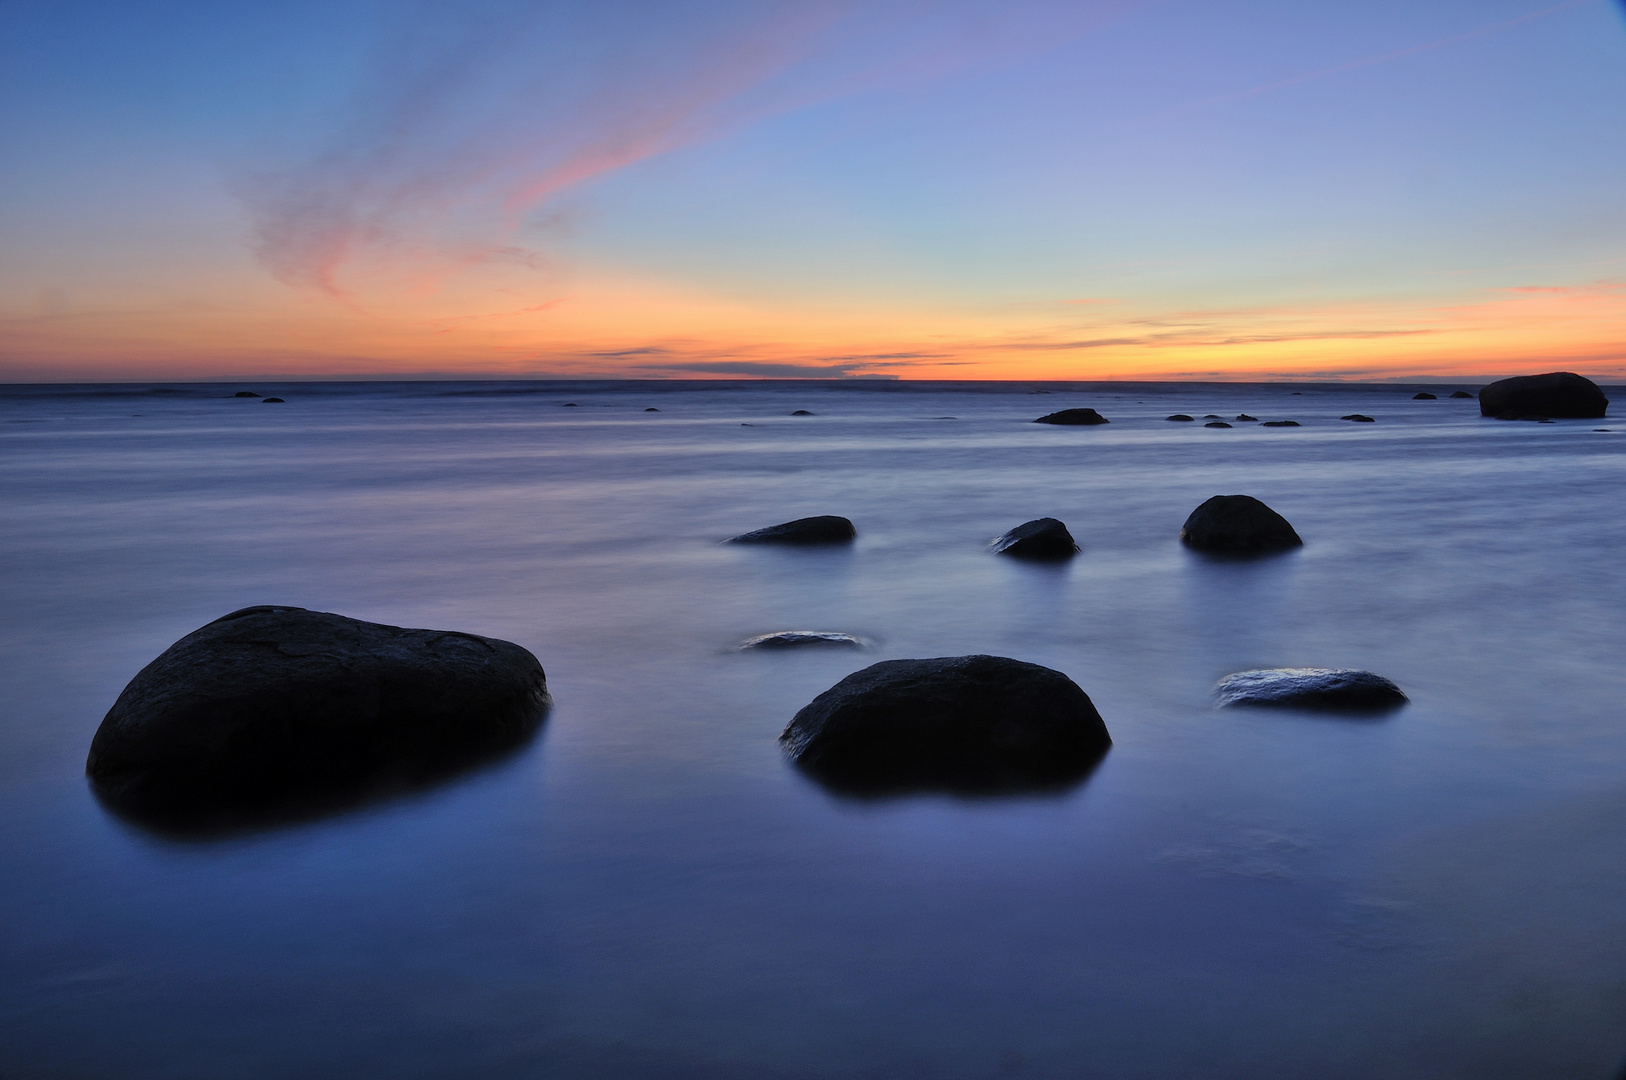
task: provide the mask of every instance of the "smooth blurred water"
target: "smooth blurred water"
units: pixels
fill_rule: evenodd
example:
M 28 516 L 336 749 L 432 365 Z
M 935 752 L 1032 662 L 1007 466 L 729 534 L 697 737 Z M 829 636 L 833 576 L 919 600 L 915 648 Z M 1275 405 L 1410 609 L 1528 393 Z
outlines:
M 1626 425 L 1482 421 L 1472 400 L 1409 400 L 1417 387 L 1166 386 L 1054 387 L 972 384 L 600 384 L 257 385 L 286 404 L 224 397 L 237 387 L 3 388 L 0 406 L 0 1077 L 377 1078 L 1613 1077 L 1626 1053 L 1626 497 Z M 472 631 L 518 641 L 542 659 L 558 706 L 535 745 L 501 765 L 423 795 L 296 827 L 202 843 L 153 837 L 104 814 L 81 777 L 88 740 L 125 681 L 175 639 L 229 610 L 256 603 L 295 604 L 388 623 Z M 1116 746 L 1088 782 L 1059 798 L 850 800 L 829 794 L 787 766 L 774 740 L 797 709 L 848 672 L 883 658 L 1003 654 L 1064 670 L 1096 700 Z M 1379 721 L 1212 709 L 1216 678 L 1256 666 L 1355 666 L 1393 677 L 1414 703 Z M 1298 527 L 1304 550 L 1256 562 L 1213 562 L 1181 549 L 1175 535 L 1192 507 L 1222 492 L 1258 495 Z M 721 546 L 729 534 L 821 512 L 851 516 L 860 534 L 850 551 Z M 1065 520 L 1085 551 L 1065 568 L 988 555 L 990 537 L 1047 514 Z M 743 638 L 783 628 L 851 631 L 871 649 L 738 653 Z M 1166 423 L 1174 411 L 1301 420 L 1296 430 Z M 1087 404 L 1113 420 L 1102 428 L 1028 424 L 1040 413 Z

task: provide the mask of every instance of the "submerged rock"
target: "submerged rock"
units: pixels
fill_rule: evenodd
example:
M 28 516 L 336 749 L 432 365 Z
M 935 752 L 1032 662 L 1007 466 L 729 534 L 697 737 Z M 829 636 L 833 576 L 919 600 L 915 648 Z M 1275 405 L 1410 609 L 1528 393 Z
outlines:
M 1216 414 L 1205 414 L 1201 419 L 1210 420 L 1218 420 L 1222 418 Z
M 1029 521 L 1007 532 L 992 542 L 992 550 L 996 553 L 1032 559 L 1053 560 L 1070 558 L 1080 550 L 1064 523 L 1056 519 L 1047 517 Z
M 646 412 L 657 412 L 662 411 L 655 407 L 648 407 L 643 410 Z
M 1459 390 L 1451 393 L 1448 397 L 1455 399 L 1472 399 L 1475 395 L 1468 392 Z
M 1567 418 L 1598 418 L 1606 415 L 1608 400 L 1597 385 L 1585 377 L 1569 372 L 1554 372 L 1540 375 L 1515 377 L 1494 382 L 1481 390 L 1479 396 L 1481 416 L 1516 419 L 1533 416 Z
M 1426 392 L 1420 392 L 1413 395 L 1413 400 L 1436 400 L 1438 395 Z
M 1246 495 L 1222 495 L 1211 497 L 1190 514 L 1180 532 L 1181 542 L 1194 549 L 1212 553 L 1240 555 L 1257 555 L 1302 546 L 1302 540 L 1287 520 L 1260 500 Z
M 1204 424 L 1204 427 L 1209 428 L 1231 428 L 1232 424 L 1221 421 L 1212 421 Z
M 261 399 L 261 403 L 285 403 L 283 398 L 271 396 L 269 397 L 265 397 Z
M 1257 422 L 1258 418 L 1244 413 L 1245 414 L 1238 414 L 1235 418 L 1236 421 L 1245 422 Z
M 863 647 L 863 641 L 855 636 L 840 632 L 802 631 L 783 631 L 759 635 L 747 640 L 740 645 L 740 649 L 766 649 L 771 650 L 811 646 Z
M 1262 427 L 1296 427 L 1301 426 L 1298 421 L 1287 420 L 1282 421 L 1268 421 L 1261 424 Z
M 883 794 L 923 790 L 992 793 L 1064 787 L 1084 778 L 1112 744 L 1110 734 L 1087 694 L 1061 672 L 1008 658 L 976 655 L 971 656 L 884 661 L 848 676 L 798 712 L 780 738 L 795 763 L 829 786 L 854 793 Z
M 795 416 L 810 416 L 814 415 L 811 411 L 803 409 L 799 409 L 792 412 L 790 415 Z
M 1166 417 L 1166 421 L 1187 422 L 1191 422 L 1195 419 L 1191 416 L 1186 414 L 1174 414 Z
M 850 520 L 840 516 L 823 515 L 798 519 L 788 522 L 766 527 L 735 536 L 724 542 L 733 543 L 822 544 L 851 542 L 855 537 L 856 532 Z
M 1106 424 L 1111 422 L 1092 408 L 1074 408 L 1051 413 L 1036 419 L 1034 423 L 1077 426 Z
M 1340 417 L 1341 420 L 1368 423 L 1375 422 L 1374 418 L 1363 414 L 1355 413 L 1357 414 L 1350 414 Z
M 543 670 L 532 653 L 512 643 L 465 633 L 401 628 L 293 607 L 261 606 L 235 611 L 182 638 L 137 674 L 116 700 L 92 740 L 85 768 L 98 794 L 111 807 L 136 818 L 181 825 L 244 818 L 375 790 L 417 785 L 518 746 L 535 733 L 551 705 Z
M 1215 692 L 1219 706 L 1267 706 L 1350 711 L 1380 711 L 1406 704 L 1409 699 L 1392 681 L 1370 672 L 1354 669 L 1285 668 L 1244 671 L 1227 676 L 1216 685 Z

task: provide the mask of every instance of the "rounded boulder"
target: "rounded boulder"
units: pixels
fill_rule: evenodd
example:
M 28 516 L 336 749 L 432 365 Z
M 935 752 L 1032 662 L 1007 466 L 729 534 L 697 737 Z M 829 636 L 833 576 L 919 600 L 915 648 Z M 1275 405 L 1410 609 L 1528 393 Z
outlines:
M 1356 669 L 1284 668 L 1243 671 L 1225 677 L 1215 687 L 1216 700 L 1221 707 L 1246 706 L 1285 707 L 1334 711 L 1372 712 L 1388 710 L 1406 704 L 1409 700 L 1394 682 L 1371 672 Z
M 1106 424 L 1111 422 L 1092 408 L 1072 408 L 1051 413 L 1032 421 L 1040 424 L 1075 426 L 1085 426 Z
M 1600 418 L 1605 416 L 1609 402 L 1599 387 L 1589 379 L 1571 372 L 1555 372 L 1504 379 L 1485 386 L 1479 393 L 1481 416 L 1516 419 L 1527 417 Z
M 1070 558 L 1080 550 L 1064 523 L 1056 519 L 1048 517 L 1029 521 L 1007 532 L 994 540 L 991 545 L 992 552 L 1023 558 L 1039 560 L 1058 560 Z
M 1256 498 L 1245 495 L 1223 495 L 1211 497 L 1190 514 L 1180 531 L 1181 542 L 1194 549 L 1210 553 L 1236 555 L 1258 555 L 1300 547 L 1304 543 L 1289 522 L 1278 513 Z
M 829 544 L 851 542 L 857 535 L 851 520 L 839 516 L 822 515 L 799 519 L 759 529 L 732 537 L 725 542 L 747 544 L 783 544 L 798 545 Z

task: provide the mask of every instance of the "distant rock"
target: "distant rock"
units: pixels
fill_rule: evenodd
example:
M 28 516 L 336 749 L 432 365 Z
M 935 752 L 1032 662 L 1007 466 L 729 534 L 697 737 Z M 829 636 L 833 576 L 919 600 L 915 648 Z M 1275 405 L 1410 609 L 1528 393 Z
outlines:
M 865 643 L 853 635 L 837 632 L 801 631 L 783 631 L 759 635 L 741 643 L 740 649 L 760 649 L 773 650 L 804 647 L 862 647 Z
M 779 740 L 797 765 L 831 788 L 856 794 L 878 795 L 935 790 L 962 793 L 995 793 L 1066 787 L 1083 779 L 1111 746 L 1110 734 L 1087 694 L 1061 672 L 1008 658 L 975 654 L 971 656 L 883 661 L 846 677 L 798 712 Z
M 1193 511 L 1180 531 L 1180 540 L 1190 548 L 1211 553 L 1237 555 L 1258 555 L 1302 546 L 1302 540 L 1287 520 L 1258 499 L 1245 495 L 1222 495 L 1212 497 Z
M 1431 393 L 1425 392 L 1420 392 L 1413 395 L 1413 400 L 1436 400 L 1437 396 Z
M 1007 532 L 992 542 L 991 549 L 996 553 L 1037 560 L 1056 560 L 1070 558 L 1080 550 L 1064 524 L 1056 519 L 1047 517 L 1029 521 Z
M 1262 427 L 1296 427 L 1301 426 L 1298 421 L 1287 420 L 1282 421 L 1268 421 L 1261 424 Z
M 1241 422 L 1257 422 L 1258 418 L 1244 413 L 1242 414 L 1238 414 L 1234 419 Z
M 814 415 L 812 412 L 804 409 L 799 409 L 794 411 L 789 415 L 794 416 L 810 416 Z
M 1368 423 L 1375 422 L 1373 417 L 1357 413 L 1347 415 L 1340 417 L 1341 420 Z
M 1185 414 L 1174 414 L 1166 417 L 1166 421 L 1186 422 L 1190 422 L 1194 420 L 1192 416 Z
M 1078 426 L 1107 424 L 1111 422 L 1092 408 L 1075 408 L 1058 411 L 1041 417 L 1032 422 L 1044 424 Z
M 563 403 L 561 407 L 579 407 L 577 403 L 573 402 L 567 402 Z
M 261 606 L 235 611 L 182 638 L 134 677 L 103 720 L 91 744 L 85 769 L 100 797 L 114 809 L 137 818 L 178 825 L 244 818 L 299 805 L 423 782 L 522 744 L 539 728 L 551 703 L 542 668 L 531 653 L 512 643 L 465 633 L 401 628 L 293 607 Z
M 852 522 L 844 517 L 825 515 L 799 519 L 759 529 L 732 537 L 724 542 L 751 544 L 784 544 L 803 545 L 843 543 L 852 541 L 857 536 Z
M 1214 421 L 1203 424 L 1205 428 L 1232 428 L 1232 424 L 1221 421 Z
M 283 398 L 272 396 L 270 397 L 265 397 L 261 399 L 261 403 L 285 403 Z
M 643 410 L 646 412 L 657 412 L 662 411 L 657 408 L 653 407 L 648 407 Z
M 1201 419 L 1210 420 L 1218 420 L 1222 418 L 1216 414 L 1205 414 Z
M 263 396 L 256 392 L 250 391 L 239 391 L 232 395 L 236 398 L 259 398 Z
M 1353 669 L 1287 668 L 1244 671 L 1224 677 L 1214 688 L 1218 704 L 1223 707 L 1248 706 L 1286 707 L 1323 710 L 1354 711 L 1377 711 L 1391 709 L 1407 703 L 1409 698 L 1392 681 L 1370 672 Z
M 1531 416 L 1567 418 L 1599 418 L 1606 415 L 1608 400 L 1597 385 L 1585 377 L 1569 372 L 1555 372 L 1545 374 L 1504 379 L 1484 387 L 1479 394 L 1481 415 L 1491 417 L 1517 419 Z
M 1455 399 L 1472 399 L 1475 395 L 1468 392 L 1459 390 L 1450 394 L 1449 397 Z

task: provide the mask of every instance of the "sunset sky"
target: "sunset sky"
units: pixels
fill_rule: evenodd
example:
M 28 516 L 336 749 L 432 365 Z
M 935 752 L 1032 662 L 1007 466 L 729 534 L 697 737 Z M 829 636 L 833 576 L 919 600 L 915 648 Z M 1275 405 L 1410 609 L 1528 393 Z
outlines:
M 1569 368 L 1611 381 L 1626 376 L 1626 10 L 1618 0 L 1374 0 L 1356 5 L 1307 0 L 590 0 L 277 0 L 0 0 L 0 382 L 391 374 L 541 377 L 871 376 L 970 379 L 1465 377 Z

